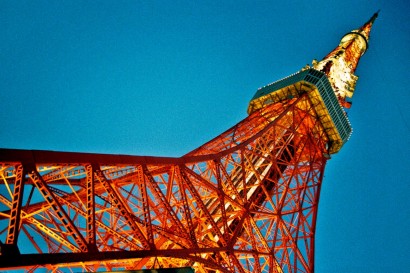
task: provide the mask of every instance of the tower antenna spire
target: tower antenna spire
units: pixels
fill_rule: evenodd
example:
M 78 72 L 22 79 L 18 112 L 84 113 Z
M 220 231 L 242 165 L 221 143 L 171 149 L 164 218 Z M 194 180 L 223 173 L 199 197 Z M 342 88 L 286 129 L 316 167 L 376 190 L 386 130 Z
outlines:
M 380 11 L 380 9 L 375 13 L 374 13 L 372 17 L 370 19 L 366 24 L 371 23 L 372 25 L 377 18 Z
M 378 10 L 369 20 L 358 29 L 353 30 L 343 36 L 338 46 L 319 62 L 313 60 L 313 68 L 323 72 L 327 75 L 330 82 L 341 104 L 346 108 L 350 108 L 351 103 L 345 100 L 347 98 L 351 98 L 353 94 L 358 77 L 354 74 L 361 56 L 367 51 L 370 38 L 370 33 L 372 26 L 378 15 L 380 10 Z

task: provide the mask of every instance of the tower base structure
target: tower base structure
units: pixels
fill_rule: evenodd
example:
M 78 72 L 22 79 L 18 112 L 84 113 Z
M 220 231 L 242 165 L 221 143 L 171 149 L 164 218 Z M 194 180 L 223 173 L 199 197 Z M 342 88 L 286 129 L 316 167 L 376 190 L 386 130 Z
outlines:
M 45 267 L 51 269 L 73 268 L 77 271 L 115 270 L 191 266 L 198 272 L 313 272 L 315 222 L 320 190 L 325 164 L 328 158 L 328 137 L 308 95 L 304 93 L 300 96 L 272 104 L 257 110 L 241 122 L 206 144 L 180 158 L 150 157 L 0 149 L 1 170 L 0 221 L 2 227 L 1 240 L 8 246 L 18 246 L 20 253 L 1 253 L 0 262 L 1 269 L 8 269 Z

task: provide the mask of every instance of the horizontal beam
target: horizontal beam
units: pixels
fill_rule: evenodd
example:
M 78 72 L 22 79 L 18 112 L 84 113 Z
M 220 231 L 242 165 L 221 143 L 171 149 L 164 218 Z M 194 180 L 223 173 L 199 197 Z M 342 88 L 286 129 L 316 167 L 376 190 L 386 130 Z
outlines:
M 234 150 L 240 149 L 236 146 L 234 149 L 226 150 L 219 153 L 194 156 L 170 157 L 142 156 L 117 154 L 105 154 L 91 153 L 69 152 L 54 151 L 42 150 L 33 150 L 11 149 L 0 148 L 0 163 L 15 164 L 13 163 L 30 164 L 40 164 L 44 165 L 53 164 L 67 164 L 80 165 L 89 164 L 102 166 L 105 165 L 117 165 L 121 166 L 132 165 L 177 165 L 195 162 L 213 160 L 218 158 L 222 155 L 225 155 Z
M 153 164 L 171 164 L 180 158 L 165 157 L 145 156 L 119 155 L 113 154 L 82 153 L 76 152 L 64 152 L 40 150 L 3 149 L 1 147 L 0 152 L 0 162 L 5 162 L 10 163 L 15 162 L 41 164 L 78 164 L 93 163 L 101 165 L 108 164 L 128 165 L 152 163 Z
M 55 253 L 33 254 L 7 255 L 0 255 L 0 269 L 15 269 L 41 265 L 40 266 L 64 264 L 87 263 L 87 262 L 117 260 L 135 259 L 155 257 L 172 257 L 185 259 L 189 259 L 189 255 L 220 252 L 224 252 L 229 251 L 223 247 L 219 247 L 217 248 L 207 248 L 185 249 L 153 250 L 118 251 L 110 251 L 91 253 Z
M 220 157 L 225 156 L 244 147 L 259 137 L 268 130 L 274 126 L 277 122 L 270 122 L 269 124 L 252 132 L 252 137 L 245 137 L 237 144 L 234 140 L 234 145 L 227 144 L 226 149 L 219 149 L 219 151 L 205 154 L 191 155 L 195 150 L 186 155 L 179 157 L 168 157 L 142 156 L 115 154 L 82 153 L 76 152 L 65 152 L 41 150 L 6 149 L 0 147 L 0 163 L 41 164 L 45 165 L 52 164 L 66 164 L 81 165 L 85 164 L 98 165 L 177 165 L 214 160 L 219 160 Z M 275 115 L 275 120 L 279 120 L 289 112 L 305 96 L 301 96 L 295 101 L 288 105 L 285 110 L 279 112 Z M 252 119 L 245 119 L 242 125 L 250 130 L 256 129 L 254 127 L 248 128 L 252 122 Z M 239 123 L 225 132 L 224 135 L 228 132 L 234 133 L 241 123 Z M 219 140 L 219 136 L 204 144 L 204 146 Z M 263 112 L 257 115 L 263 116 L 263 119 L 270 119 Z M 245 133 L 251 133 L 247 129 L 243 129 Z

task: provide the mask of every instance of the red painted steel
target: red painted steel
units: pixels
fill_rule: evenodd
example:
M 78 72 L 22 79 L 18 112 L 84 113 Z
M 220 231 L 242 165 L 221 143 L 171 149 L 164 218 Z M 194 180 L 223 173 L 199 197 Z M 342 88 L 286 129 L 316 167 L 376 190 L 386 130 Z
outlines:
M 20 241 L 34 246 L 33 254 L 22 253 L 19 260 L 8 259 L 16 253 L 4 251 L 0 257 L 1 267 L 9 269 L 18 268 L 30 268 L 40 265 L 53 269 L 72 268 L 85 271 L 101 269 L 110 270 L 117 268 L 132 269 L 157 266 L 170 267 L 192 266 L 199 272 L 271 272 L 292 271 L 311 272 L 313 268 L 313 243 L 319 191 L 325 163 L 327 137 L 307 97 L 303 97 L 272 105 L 256 112 L 224 133 L 192 152 L 180 158 L 158 158 L 16 150 L 0 150 L 2 186 L 10 188 L 10 192 L 2 192 L 0 200 L 3 207 L 0 222 L 16 223 L 14 215 L 20 213 L 21 217 Z M 28 189 L 33 189 L 32 198 L 23 198 L 21 207 L 14 205 L 20 197 L 15 194 L 21 183 Z M 22 170 L 28 174 L 21 178 Z M 30 170 L 24 166 L 34 166 Z
M 305 94 L 297 98 L 292 98 L 266 106 L 254 112 L 242 121 L 202 146 L 179 158 L 153 157 L 0 149 L 0 270 L 25 269 L 31 272 L 41 266 L 53 271 L 65 270 L 69 272 L 125 270 L 162 267 L 193 267 L 198 272 L 314 272 L 314 237 L 320 189 L 328 153 L 328 139 L 311 99 Z M 364 51 L 360 48 L 362 36 L 368 34 L 377 13 L 359 32 L 347 35 L 350 47 L 346 49 L 347 54 L 331 54 L 315 66 L 338 62 L 339 67 L 352 56 L 359 58 Z M 337 83 L 336 70 L 331 70 L 329 76 Z M 337 52 L 344 50 L 340 45 Z

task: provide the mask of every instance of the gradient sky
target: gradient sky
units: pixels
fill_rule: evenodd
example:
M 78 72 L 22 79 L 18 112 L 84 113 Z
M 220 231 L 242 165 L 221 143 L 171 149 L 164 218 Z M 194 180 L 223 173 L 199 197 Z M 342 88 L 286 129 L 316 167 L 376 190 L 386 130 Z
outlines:
M 362 58 L 356 73 L 359 78 L 349 115 L 353 128 L 353 134 L 349 142 L 328 162 L 321 193 L 316 235 L 316 272 L 410 272 L 410 242 L 409 235 L 410 217 L 409 184 L 410 120 L 409 93 L 410 27 L 409 23 L 410 5 L 407 1 L 166 1 L 22 1 L 0 0 L 0 115 L 1 119 L 0 148 L 11 148 L 163 156 L 181 156 L 219 134 L 246 117 L 247 104 L 258 88 L 297 71 L 314 59 L 321 59 L 336 46 L 344 34 L 362 25 L 380 8 L 380 14 L 373 27 L 369 49 Z

